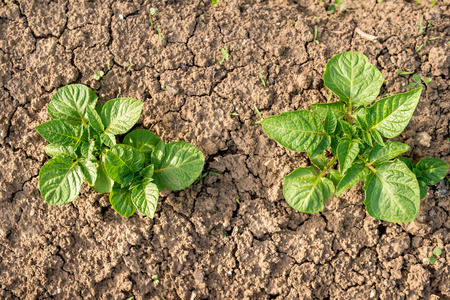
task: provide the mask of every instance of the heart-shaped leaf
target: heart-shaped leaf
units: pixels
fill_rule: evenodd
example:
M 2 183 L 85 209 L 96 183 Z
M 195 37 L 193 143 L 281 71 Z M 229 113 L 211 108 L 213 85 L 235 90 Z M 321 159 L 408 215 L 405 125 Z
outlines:
M 143 184 L 139 184 L 133 189 L 131 197 L 134 206 L 143 214 L 153 218 L 156 210 L 159 197 L 159 190 L 157 186 L 151 182 Z
M 124 217 L 128 217 L 132 216 L 135 212 L 136 208 L 133 204 L 131 198 L 132 191 L 127 188 L 120 188 L 120 184 L 114 183 L 110 193 L 110 203 L 117 213 Z
M 143 154 L 139 152 L 136 148 L 128 145 L 119 144 L 114 146 L 106 153 L 105 160 L 105 168 L 107 173 L 109 177 L 118 183 L 124 185 L 128 185 L 132 180 L 134 176 L 134 173 L 140 171 L 143 167 L 145 158 Z
M 132 128 L 138 120 L 142 112 L 143 102 L 136 99 L 130 98 L 117 98 L 109 101 L 103 106 L 101 114 L 102 122 L 105 127 L 104 133 L 112 135 L 123 134 Z
M 123 143 L 134 147 L 138 150 L 145 155 L 147 161 L 151 160 L 151 153 L 156 147 L 160 139 L 152 132 L 148 130 L 141 129 L 137 129 L 127 134 L 123 140 Z
M 69 124 L 60 120 L 51 120 L 35 127 L 35 128 L 44 139 L 53 144 L 56 144 L 64 146 L 69 146 L 80 141 L 82 133 L 80 129 Z

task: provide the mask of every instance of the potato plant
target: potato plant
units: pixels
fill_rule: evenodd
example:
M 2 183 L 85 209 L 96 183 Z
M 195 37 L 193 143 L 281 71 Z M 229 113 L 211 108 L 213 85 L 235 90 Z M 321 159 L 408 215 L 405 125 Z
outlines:
M 59 89 L 52 98 L 47 110 L 52 120 L 35 127 L 40 135 L 50 143 L 43 149 L 52 158 L 39 171 L 39 188 L 43 198 L 48 204 L 57 205 L 70 203 L 78 196 L 84 178 L 93 189 L 100 193 L 110 192 L 110 202 L 116 212 L 125 217 L 131 217 L 137 209 L 143 214 L 153 218 L 160 192 L 164 187 L 174 191 L 184 189 L 191 185 L 200 175 L 204 165 L 204 156 L 199 149 L 185 142 L 166 143 L 149 130 L 138 129 L 126 134 L 122 144 L 117 144 L 117 136 L 127 133 L 139 119 L 144 102 L 130 98 L 119 98 L 110 100 L 104 104 L 97 103 L 97 96 L 94 91 L 84 85 L 74 84 Z
M 286 200 L 292 208 L 305 213 L 315 213 L 324 209 L 324 203 L 335 195 L 339 196 L 359 182 L 364 180 L 365 199 L 364 204 L 369 215 L 377 219 L 392 222 L 409 222 L 414 220 L 419 212 L 421 200 L 427 195 L 427 185 L 436 185 L 447 175 L 449 164 L 437 158 L 424 158 L 415 165 L 406 157 L 395 158 L 411 149 L 408 145 L 394 141 L 387 141 L 383 138 L 393 138 L 400 134 L 408 124 L 421 96 L 422 87 L 383 98 L 373 103 L 379 94 L 384 79 L 380 71 L 370 63 L 365 55 L 355 52 L 343 52 L 335 56 L 327 63 L 324 75 L 324 85 L 340 99 L 336 102 L 310 104 L 311 110 L 299 110 L 265 118 L 260 123 L 267 135 L 286 148 L 298 152 L 306 152 L 314 166 L 302 167 L 296 169 L 284 178 L 283 193 Z M 332 168 L 337 160 L 339 169 Z

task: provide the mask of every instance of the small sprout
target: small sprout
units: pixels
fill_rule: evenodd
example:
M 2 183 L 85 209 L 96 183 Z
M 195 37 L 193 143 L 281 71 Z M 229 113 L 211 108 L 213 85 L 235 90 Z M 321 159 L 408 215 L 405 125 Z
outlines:
M 384 0 L 377 0 L 377 3 L 380 3 Z
M 110 70 L 111 70 L 110 64 L 109 60 L 106 64 L 107 64 L 107 69 Z
M 332 4 L 328 7 L 327 12 L 327 13 L 331 15 L 332 14 L 337 11 L 337 8 L 335 7 L 339 6 L 339 8 L 342 12 L 343 11 L 346 9 L 346 4 L 341 2 L 343 2 L 343 0 L 335 0 L 335 4 Z
M 157 285 L 158 285 L 160 281 L 158 280 L 158 276 L 159 275 L 155 274 L 150 278 L 152 279 L 154 284 Z
M 294 27 L 296 24 L 296 22 L 292 20 L 290 20 L 291 23 Z
M 418 24 L 418 33 L 421 34 L 423 30 L 427 28 L 425 25 L 424 27 L 420 21 Z
M 431 27 L 432 23 L 432 21 L 430 21 L 429 23 L 428 21 L 427 28 Z
M 433 37 L 428 39 L 428 40 L 429 45 L 431 40 L 432 41 L 439 39 L 439 37 Z
M 162 43 L 161 30 L 159 24 L 157 27 L 158 38 L 160 42 L 161 43 Z
M 152 17 L 157 13 L 157 9 L 153 7 L 151 8 L 150 9 L 150 13 L 149 18 L 150 24 L 153 28 L 153 19 Z
M 415 51 L 417 53 L 422 49 L 423 45 L 422 43 Z
M 8 125 L 9 123 L 8 119 L 7 121 L 6 119 L 5 124 Z
M 228 49 L 226 48 L 222 48 L 221 50 L 222 56 L 222 58 L 219 56 L 218 60 L 220 65 L 221 64 L 226 60 L 227 61 L 229 60 L 229 56 Z
M 121 87 L 119 87 L 119 91 L 117 95 L 117 97 L 118 99 L 121 95 Z
M 266 84 L 263 78 L 263 76 L 260 72 L 258 75 L 261 82 L 264 87 L 266 87 Z
M 94 75 L 94 79 L 98 81 L 103 77 L 105 73 L 101 70 L 100 70 Z
M 239 116 L 239 113 L 233 113 L 231 112 L 227 114 L 230 116 Z
M 130 297 L 125 300 L 133 300 L 134 298 L 134 296 Z
M 220 0 L 212 0 L 212 4 L 215 6 L 217 6 L 217 5 L 219 1 Z
M 399 70 L 397 71 L 398 75 L 408 75 L 413 74 L 413 72 L 405 71 L 401 71 Z
M 127 68 L 127 72 L 128 72 L 132 69 L 131 68 L 134 64 L 132 62 L 131 56 L 129 59 L 129 62 L 125 62 L 124 64 L 124 68 L 125 67 Z
M 442 250 L 436 247 L 433 249 L 433 255 L 438 256 L 440 256 L 442 254 Z
M 432 265 L 436 262 L 436 258 L 434 256 L 430 256 L 432 257 L 428 257 L 430 258 L 428 259 L 430 264 Z
M 239 199 L 237 197 L 236 200 L 237 204 L 239 204 L 240 206 L 241 203 Z
M 225 239 L 227 237 L 226 233 L 224 233 L 223 236 Z
M 319 45 L 319 41 L 317 39 L 317 26 L 315 26 L 314 31 L 314 37 L 313 41 L 318 45 Z
M 259 110 L 256 106 L 255 104 L 254 107 L 256 113 L 260 119 L 261 120 L 253 123 L 255 124 L 259 124 L 263 119 Z
M 414 74 L 413 77 L 414 82 L 409 83 L 407 87 L 408 89 L 415 88 L 417 86 L 418 88 L 423 87 L 422 80 L 421 81 L 422 74 L 418 75 Z M 424 84 L 427 84 L 431 82 L 433 80 L 430 78 L 425 78 L 423 81 Z
M 426 84 L 427 84 L 431 82 L 433 80 L 430 78 L 426 78 L 422 81 Z
M 160 296 L 162 300 L 167 300 L 162 296 Z
M 202 186 L 203 182 L 203 177 L 204 179 L 207 175 L 211 174 L 212 175 L 221 175 L 218 173 L 208 171 L 204 173 L 199 177 L 199 181 Z

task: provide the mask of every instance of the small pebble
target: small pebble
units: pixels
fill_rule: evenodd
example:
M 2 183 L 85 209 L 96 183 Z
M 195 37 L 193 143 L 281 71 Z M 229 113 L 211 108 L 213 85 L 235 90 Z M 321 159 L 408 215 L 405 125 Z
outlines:
M 431 146 L 430 142 L 431 140 L 431 136 L 426 132 L 421 132 L 417 135 L 417 139 L 420 145 L 424 146 L 429 148 Z
M 122 14 L 119 14 L 119 19 L 123 20 L 124 18 Z

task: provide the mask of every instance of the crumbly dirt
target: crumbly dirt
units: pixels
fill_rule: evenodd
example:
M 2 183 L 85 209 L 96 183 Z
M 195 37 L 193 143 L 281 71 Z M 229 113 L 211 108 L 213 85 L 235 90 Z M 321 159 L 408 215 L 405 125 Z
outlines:
M 254 103 L 265 117 L 287 111 L 308 108 L 308 104 L 327 101 L 328 92 L 321 79 L 326 62 L 337 52 L 352 50 L 364 52 L 386 77 L 381 94 L 405 92 L 412 76 L 398 76 L 397 70 L 414 72 L 432 78 L 407 129 L 395 139 L 409 144 L 413 150 L 406 154 L 416 161 L 428 155 L 450 162 L 449 124 L 450 110 L 450 2 L 445 0 L 432 7 L 429 1 L 384 0 L 346 1 L 347 9 L 329 16 L 326 11 L 331 1 L 293 0 L 222 0 L 214 7 L 209 0 L 158 1 L 10 0 L 0 2 L 0 209 L 0 299 L 123 299 L 133 296 L 140 299 L 450 299 L 450 197 L 444 183 L 430 188 L 417 219 L 409 224 L 392 224 L 372 219 L 364 210 L 362 184 L 328 201 L 323 212 L 311 215 L 296 212 L 287 205 L 282 196 L 282 178 L 296 167 L 309 165 L 305 155 L 285 150 L 267 137 L 259 126 L 252 124 L 258 119 L 253 109 Z M 79 198 L 70 205 L 48 206 L 38 192 L 38 170 L 49 159 L 42 150 L 46 144 L 33 127 L 49 119 L 45 108 L 56 90 L 69 83 L 83 83 L 94 89 L 102 102 L 119 95 L 137 98 L 145 102 L 143 113 L 136 127 L 150 129 L 166 141 L 183 140 L 200 147 L 207 159 L 205 170 L 217 173 L 181 192 L 163 191 L 154 220 L 137 213 L 129 219 L 121 218 L 110 206 L 108 196 L 95 193 L 85 184 Z M 428 261 L 434 247 L 442 249 L 442 254 L 432 266 Z M 228 47 L 230 59 L 219 65 L 220 48 Z M 150 7 L 158 8 L 154 27 L 149 26 Z M 378 38 L 370 41 L 356 33 L 356 28 Z M 99 69 L 106 73 L 99 82 L 92 78 Z M 418 22 L 432 25 L 419 34 Z M 134 63 L 128 72 L 124 63 L 130 60 Z M 264 78 L 266 87 L 257 79 L 260 72 Z M 316 25 L 318 45 L 313 41 Z M 161 42 L 158 37 L 157 26 L 161 27 Z M 156 273 L 159 285 L 151 279 Z

